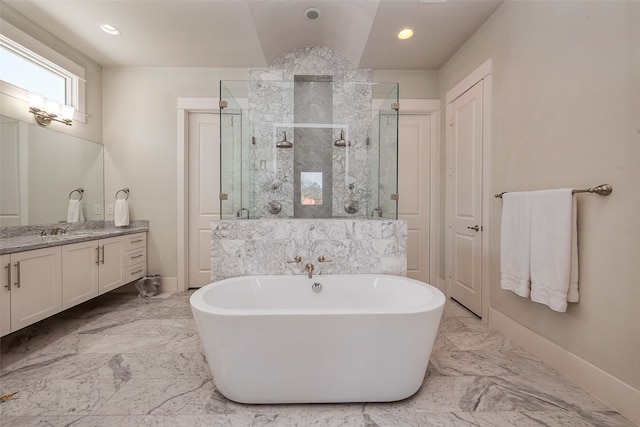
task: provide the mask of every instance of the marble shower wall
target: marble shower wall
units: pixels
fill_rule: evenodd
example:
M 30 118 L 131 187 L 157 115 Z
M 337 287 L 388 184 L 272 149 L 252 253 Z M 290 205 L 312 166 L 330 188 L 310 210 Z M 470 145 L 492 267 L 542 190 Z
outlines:
M 296 145 L 293 125 L 296 121 L 294 110 L 294 76 L 321 76 L 325 79 L 330 78 L 333 83 L 332 120 L 331 136 L 325 143 L 331 144 L 340 137 L 341 129 L 351 142 L 351 147 L 332 147 L 333 166 L 332 217 L 365 217 L 367 209 L 367 148 L 366 141 L 371 120 L 371 93 L 372 69 L 356 69 L 342 54 L 325 47 L 314 46 L 298 48 L 280 56 L 269 68 L 253 68 L 249 70 L 249 117 L 256 143 L 252 153 L 252 162 L 254 166 L 254 184 L 255 202 L 252 214 L 253 218 L 286 218 L 294 216 L 294 153 Z M 345 213 L 344 203 L 351 198 L 358 201 L 360 209 L 355 215 Z M 275 143 L 282 139 L 284 131 L 294 145 L 294 149 L 275 149 Z M 275 215 L 269 213 L 267 207 L 270 200 L 281 202 L 282 211 Z M 354 184 L 353 195 L 348 186 Z
M 314 274 L 386 274 L 406 276 L 407 222 L 395 220 L 303 219 L 264 219 L 247 221 L 227 220 L 212 221 L 211 252 L 212 282 L 228 278 L 250 275 L 280 275 L 305 274 L 305 265 L 310 262 L 315 266 Z M 316 260 L 322 255 L 333 262 L 320 263 Z M 302 258 L 301 263 L 286 263 L 297 256 Z

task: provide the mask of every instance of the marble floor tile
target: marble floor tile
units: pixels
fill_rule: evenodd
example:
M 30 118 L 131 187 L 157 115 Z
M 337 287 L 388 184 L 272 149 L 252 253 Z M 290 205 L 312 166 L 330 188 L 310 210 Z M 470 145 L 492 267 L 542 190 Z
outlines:
M 0 426 L 15 427 L 108 427 L 137 427 L 144 421 L 144 416 L 50 416 L 44 417 L 9 417 L 1 419 Z
M 254 419 L 254 414 L 207 414 L 203 415 L 151 415 L 144 417 L 143 421 L 139 424 L 139 427 L 194 427 L 198 426 L 217 427 L 251 427 Z
M 453 426 L 460 427 L 465 427 L 470 426 L 477 427 L 480 425 L 469 412 L 442 412 L 420 413 L 371 413 L 366 412 L 364 417 L 368 417 L 366 426 L 371 427 L 377 426 L 380 427 L 449 427 Z
M 546 427 L 619 427 L 633 427 L 634 425 L 617 413 L 603 412 L 548 411 L 547 411 L 514 411 L 510 412 L 475 412 L 471 414 L 480 427 L 493 427 L 497 426 L 512 427 L 545 426 Z
M 540 374 L 545 375 L 554 375 L 555 371 L 535 358 L 521 357 L 506 352 L 494 351 L 470 351 L 446 350 L 433 352 L 430 359 L 431 362 L 435 368 L 441 375 L 456 376 L 497 376 L 530 375 Z
M 349 411 L 315 411 L 311 412 L 304 412 L 292 413 L 288 412 L 276 414 L 257 414 L 253 421 L 252 427 L 275 426 L 312 426 L 335 427 L 365 427 L 365 418 L 362 413 L 356 413 Z
M 179 414 L 183 415 L 203 413 L 207 402 L 211 399 L 214 389 L 211 379 L 154 379 L 150 380 L 142 379 L 131 379 L 102 406 L 94 413 L 103 415 L 112 414 L 121 414 L 138 415 L 157 414 L 164 415 Z
M 2 389 L 11 392 L 17 392 L 15 398 L 0 404 L 0 418 L 7 415 L 16 416 L 31 415 L 35 416 L 80 415 L 90 415 L 107 402 L 110 398 L 116 394 L 123 384 L 118 380 L 66 379 L 68 380 L 12 380 L 2 381 Z
M 137 298 L 137 294 L 107 294 L 0 339 L 0 394 L 18 391 L 15 398 L 0 404 L 0 426 L 116 426 L 121 427 L 180 426 L 358 426 L 371 427 L 402 426 L 574 426 L 633 427 L 632 423 L 503 336 L 491 330 L 474 315 L 451 300 L 447 301 L 423 384 L 416 394 L 402 401 L 385 403 L 245 405 L 228 400 L 215 389 L 189 305 L 190 292 L 156 298 Z

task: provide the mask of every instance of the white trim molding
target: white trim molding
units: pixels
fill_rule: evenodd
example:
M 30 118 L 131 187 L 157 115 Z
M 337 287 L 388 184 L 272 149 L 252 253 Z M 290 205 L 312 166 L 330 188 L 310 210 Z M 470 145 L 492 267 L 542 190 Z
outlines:
M 636 424 L 640 424 L 640 391 L 627 384 L 533 331 L 518 323 L 495 309 L 489 308 L 489 326 L 521 346 L 530 353 L 540 359 L 567 378 L 600 399 L 605 403 Z
M 490 244 L 491 228 L 490 207 L 493 198 L 491 194 L 492 166 L 492 104 L 493 83 L 492 74 L 492 59 L 488 59 L 446 93 L 446 105 L 445 110 L 447 119 L 451 114 L 451 103 L 460 96 L 479 82 L 483 81 L 482 154 L 482 219 L 483 235 L 481 248 L 482 254 L 481 314 L 483 322 L 486 324 L 489 312 L 490 292 Z M 448 256 L 450 244 L 449 239 L 449 230 L 445 227 L 445 268 L 444 274 L 446 286 L 446 296 L 450 295 L 450 288 L 449 271 L 451 262 Z M 448 225 L 451 218 L 450 200 L 451 196 L 450 180 L 447 176 L 445 192 L 445 216 Z M 449 147 L 450 130 L 446 126 L 445 145 Z M 446 164 L 448 169 L 451 156 L 447 147 L 446 158 Z
M 430 149 L 429 222 L 429 282 L 444 292 L 444 286 L 438 286 L 442 281 L 441 277 L 443 277 L 440 267 L 441 217 L 439 208 L 441 193 L 440 189 L 441 181 L 441 164 L 440 159 L 441 153 L 440 134 L 440 125 L 441 127 L 440 114 L 441 104 L 439 99 L 399 99 L 400 106 L 399 115 L 425 114 L 430 116 L 430 122 L 431 136 Z
M 189 194 L 188 177 L 188 119 L 189 113 L 196 112 L 219 112 L 219 98 L 178 98 L 177 101 L 177 259 L 177 274 L 175 287 L 177 291 L 184 291 L 188 289 L 188 259 L 189 255 L 188 251 L 189 247 L 188 242 L 189 231 L 188 216 L 188 198 Z

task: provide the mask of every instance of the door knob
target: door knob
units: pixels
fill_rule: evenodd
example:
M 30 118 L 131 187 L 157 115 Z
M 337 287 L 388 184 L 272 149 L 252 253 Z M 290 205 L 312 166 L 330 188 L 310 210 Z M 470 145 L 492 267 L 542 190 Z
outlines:
M 476 225 L 473 227 L 468 226 L 467 228 L 471 230 L 480 231 L 480 227 L 477 225 Z

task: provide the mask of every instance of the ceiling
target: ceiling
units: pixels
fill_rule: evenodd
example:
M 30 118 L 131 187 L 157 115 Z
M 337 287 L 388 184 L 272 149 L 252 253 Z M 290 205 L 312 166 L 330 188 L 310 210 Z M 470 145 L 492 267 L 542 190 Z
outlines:
M 342 53 L 357 67 L 378 69 L 439 70 L 457 49 L 488 19 L 504 0 L 186 0 L 163 1 L 159 0 L 124 1 L 120 0 L 1 0 L 7 5 L 105 67 L 120 66 L 161 67 L 266 67 L 280 55 L 297 47 L 312 45 L 326 46 Z M 109 23 L 121 29 L 121 36 L 110 36 L 99 30 L 99 23 Z M 396 34 L 404 25 L 415 29 L 415 36 L 405 42 L 396 38 Z M 316 21 L 305 19 L 305 9 L 318 8 L 321 14 Z

